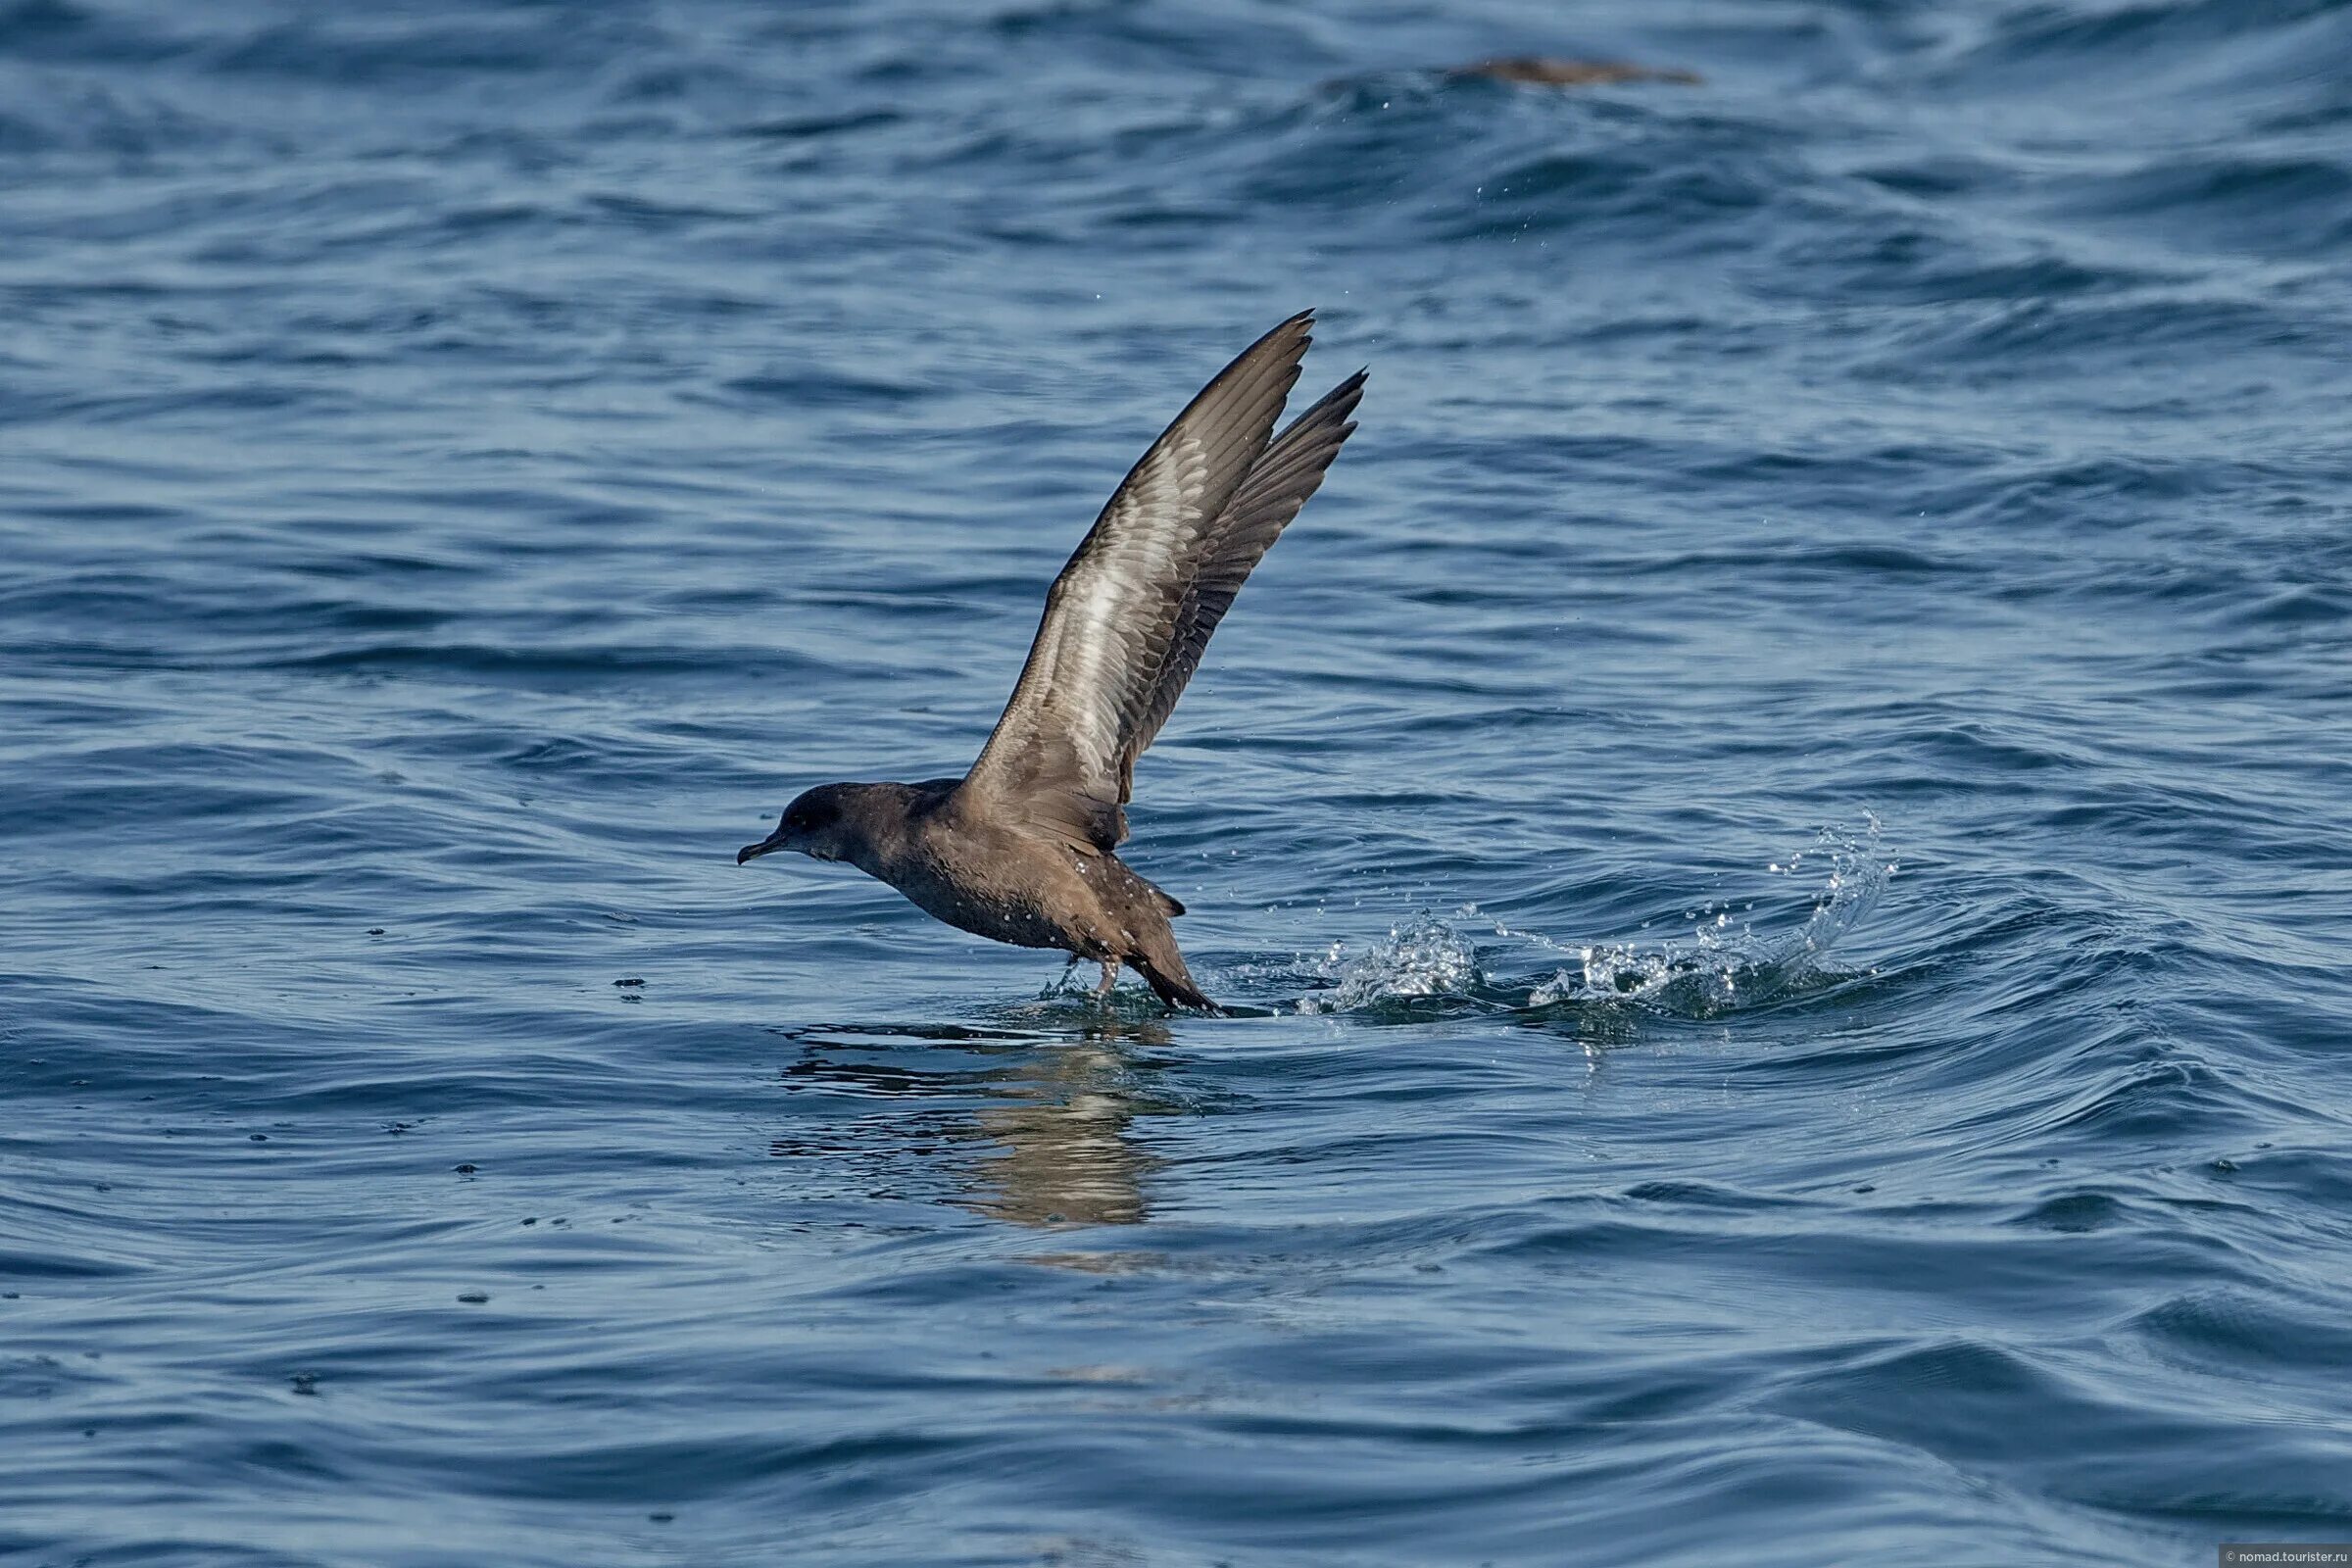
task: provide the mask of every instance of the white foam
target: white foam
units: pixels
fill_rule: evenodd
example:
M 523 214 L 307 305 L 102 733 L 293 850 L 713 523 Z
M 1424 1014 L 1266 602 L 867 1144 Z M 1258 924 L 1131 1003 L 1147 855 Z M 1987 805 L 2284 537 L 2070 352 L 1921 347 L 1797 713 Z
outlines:
M 1351 960 L 1336 943 L 1316 967 L 1333 985 L 1298 1001 L 1301 1012 L 1345 1012 L 1395 1001 L 1449 996 L 1494 1005 L 1531 1007 L 1630 1003 L 1688 1016 L 1712 1016 L 1768 1000 L 1816 971 L 1821 960 L 1873 907 L 1896 866 L 1882 855 L 1880 822 L 1872 815 L 1858 837 L 1824 827 L 1813 846 L 1768 867 L 1769 874 L 1797 878 L 1810 870 L 1821 877 L 1808 915 L 1793 929 L 1760 931 L 1728 904 L 1688 907 L 1682 914 L 1694 922 L 1688 938 L 1574 946 L 1495 921 L 1487 922 L 1494 934 L 1567 958 L 1547 975 L 1516 981 L 1491 979 L 1477 948 L 1458 925 L 1428 911 L 1393 928 L 1387 939 Z M 1459 922 L 1479 917 L 1475 904 L 1454 912 Z

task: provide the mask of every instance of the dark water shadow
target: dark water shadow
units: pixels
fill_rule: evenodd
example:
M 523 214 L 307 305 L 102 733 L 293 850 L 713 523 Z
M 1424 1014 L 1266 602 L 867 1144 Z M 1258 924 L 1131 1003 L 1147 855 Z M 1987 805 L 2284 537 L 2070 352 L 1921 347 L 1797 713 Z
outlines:
M 808 1129 L 771 1142 L 771 1152 L 827 1157 L 855 1152 L 949 1177 L 942 1200 L 986 1216 L 1031 1227 L 1139 1224 L 1149 1216 L 1148 1181 L 1158 1161 L 1130 1137 L 1137 1116 L 1178 1113 L 1184 1106 L 1153 1082 L 1169 1062 L 1155 1054 L 1173 1043 L 1163 1020 L 1123 1016 L 1118 1010 L 1056 1006 L 1037 1016 L 1043 1028 L 1028 1030 L 924 1025 L 825 1025 L 795 1031 L 804 1054 L 782 1070 L 786 1086 L 904 1102 L 905 1113 L 813 1135 Z M 874 1151 L 877 1136 L 891 1147 Z

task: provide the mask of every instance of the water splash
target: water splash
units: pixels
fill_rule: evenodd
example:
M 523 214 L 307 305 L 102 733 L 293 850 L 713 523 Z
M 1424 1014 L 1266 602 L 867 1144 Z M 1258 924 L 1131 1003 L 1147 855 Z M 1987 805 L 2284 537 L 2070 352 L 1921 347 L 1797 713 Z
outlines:
M 1759 930 L 1746 916 L 1756 905 L 1708 904 L 1680 911 L 1693 923 L 1689 937 L 1650 942 L 1574 946 L 1489 920 L 1493 935 L 1569 959 L 1549 972 L 1514 981 L 1491 977 L 1479 951 L 1458 925 L 1428 911 L 1392 929 L 1388 939 L 1351 960 L 1336 943 L 1317 967 L 1330 986 L 1298 1002 L 1300 1012 L 1348 1012 L 1399 1001 L 1440 998 L 1514 1010 L 1633 1004 L 1680 1016 L 1711 1017 L 1766 1002 L 1818 975 L 1821 960 L 1873 908 L 1896 867 L 1882 852 L 1880 823 L 1873 815 L 1857 837 L 1824 827 L 1813 846 L 1766 867 L 1769 875 L 1789 878 L 1819 875 L 1806 915 L 1794 928 Z M 1481 917 L 1475 904 L 1455 911 L 1456 921 Z
M 1302 998 L 1298 1006 L 1301 1012 L 1344 1012 L 1386 1002 L 1442 997 L 1472 997 L 1488 985 L 1474 946 L 1448 923 L 1425 911 L 1414 920 L 1392 928 L 1389 938 L 1352 961 L 1345 961 L 1343 944 L 1336 944 L 1324 956 L 1323 971 L 1337 982 L 1331 989 Z

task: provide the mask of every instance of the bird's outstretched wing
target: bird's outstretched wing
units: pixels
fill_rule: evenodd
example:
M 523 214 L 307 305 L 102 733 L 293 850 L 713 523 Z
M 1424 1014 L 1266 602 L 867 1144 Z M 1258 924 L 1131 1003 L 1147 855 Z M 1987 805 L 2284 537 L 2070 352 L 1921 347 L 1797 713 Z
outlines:
M 1133 763 L 1164 723 L 1245 578 L 1314 491 L 1348 434 L 1365 378 L 1360 371 L 1328 394 L 1275 439 L 1272 429 L 1310 339 L 1311 311 L 1286 320 L 1242 354 L 1201 391 L 1133 467 L 1053 585 L 1031 654 L 1005 710 L 964 784 L 995 810 L 1024 817 L 1085 851 L 1109 852 L 1127 835 L 1121 806 L 1130 798 Z

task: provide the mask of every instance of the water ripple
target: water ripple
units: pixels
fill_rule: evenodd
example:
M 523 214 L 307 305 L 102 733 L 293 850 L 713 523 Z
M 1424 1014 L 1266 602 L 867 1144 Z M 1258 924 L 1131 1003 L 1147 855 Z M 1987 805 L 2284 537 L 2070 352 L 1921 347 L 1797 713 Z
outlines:
M 2352 1185 L 2340 1066 L 2352 904 L 2346 732 L 2346 30 L 2326 0 L 1520 8 L 999 5 L 341 8 L 0 0 L 0 1543 L 28 1561 L 286 1563 L 1494 1561 L 1620 1560 L 2190 1561 L 2230 1540 L 2343 1535 L 2352 1510 L 2338 1391 Z M 1046 580 L 1174 403 L 1253 330 L 1310 304 L 1335 369 L 1373 367 L 1360 434 L 1245 597 L 1138 780 L 1129 858 L 1187 902 L 1186 952 L 1230 1018 L 1170 1018 L 1134 983 L 1100 1007 L 1054 956 L 969 942 L 840 868 L 731 857 L 804 784 L 961 767 L 1016 674 Z M 1700 78 L 1505 84 L 1456 68 L 1508 54 L 1621 61 Z

